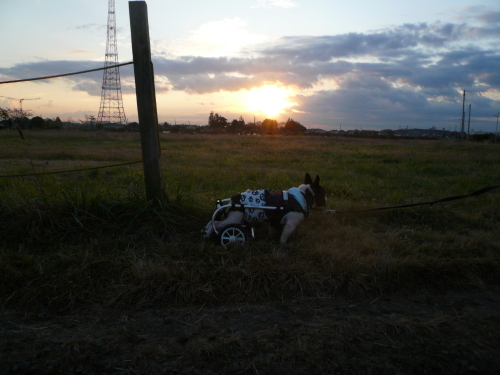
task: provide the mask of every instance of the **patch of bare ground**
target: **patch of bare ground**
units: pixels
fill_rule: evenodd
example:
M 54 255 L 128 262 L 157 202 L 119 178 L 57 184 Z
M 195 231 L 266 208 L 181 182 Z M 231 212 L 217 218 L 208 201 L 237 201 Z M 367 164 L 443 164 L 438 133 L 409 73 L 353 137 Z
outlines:
M 440 294 L 423 292 L 412 295 L 383 295 L 377 298 L 349 299 L 323 298 L 301 299 L 263 304 L 242 304 L 161 308 L 149 304 L 121 309 L 96 307 L 59 315 L 40 310 L 22 313 L 9 310 L 2 311 L 0 323 L 0 374 L 278 374 L 500 374 L 500 294 L 495 289 Z

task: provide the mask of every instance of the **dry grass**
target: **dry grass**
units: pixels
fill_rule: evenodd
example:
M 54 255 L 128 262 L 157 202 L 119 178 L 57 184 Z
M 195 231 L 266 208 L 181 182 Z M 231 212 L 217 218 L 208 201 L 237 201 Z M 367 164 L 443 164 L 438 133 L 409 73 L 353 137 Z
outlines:
M 402 141 L 291 137 L 252 137 L 168 134 L 162 136 L 164 179 L 171 200 L 160 207 L 145 204 L 140 167 L 122 167 L 114 169 L 15 179 L 0 179 L 0 279 L 0 294 L 5 305 L 24 307 L 43 306 L 56 309 L 73 309 L 84 304 L 102 303 L 108 305 L 211 303 L 247 301 L 253 302 L 335 295 L 359 295 L 409 291 L 420 289 L 482 288 L 499 283 L 500 219 L 499 192 L 441 205 L 361 214 L 334 214 L 314 212 L 284 248 L 262 236 L 246 246 L 226 249 L 200 240 L 199 231 L 211 215 L 214 199 L 228 197 L 249 187 L 281 189 L 297 186 L 305 172 L 320 173 L 329 196 L 329 208 L 344 210 L 427 201 L 469 192 L 498 183 L 499 154 L 497 145 L 428 141 Z M 5 145 L 0 152 L 0 164 L 5 174 L 23 171 L 42 171 L 136 160 L 139 150 L 137 134 L 62 132 L 27 132 L 25 142 L 3 131 L 0 136 Z

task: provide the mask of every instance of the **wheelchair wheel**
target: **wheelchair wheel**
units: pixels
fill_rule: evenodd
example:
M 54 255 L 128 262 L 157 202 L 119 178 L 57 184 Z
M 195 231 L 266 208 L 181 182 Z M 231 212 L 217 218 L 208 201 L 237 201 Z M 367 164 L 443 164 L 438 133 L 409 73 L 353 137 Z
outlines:
M 231 244 L 239 244 L 241 245 L 245 243 L 246 237 L 244 232 L 242 228 L 237 226 L 231 225 L 233 226 L 228 226 L 221 230 L 219 238 L 220 238 L 220 243 L 224 248 Z

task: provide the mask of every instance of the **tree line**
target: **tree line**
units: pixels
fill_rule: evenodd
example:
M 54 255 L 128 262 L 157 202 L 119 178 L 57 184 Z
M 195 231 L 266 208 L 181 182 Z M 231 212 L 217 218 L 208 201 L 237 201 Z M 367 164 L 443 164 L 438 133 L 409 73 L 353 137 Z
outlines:
M 39 116 L 33 116 L 31 111 L 14 108 L 13 109 L 0 107 L 0 120 L 5 127 L 18 127 L 22 129 L 62 129 L 63 125 L 61 120 L 58 116 L 54 119 L 44 119 Z
M 209 115 L 208 120 L 208 124 L 205 128 L 210 132 L 243 133 L 255 133 L 274 134 L 285 133 L 296 134 L 306 132 L 306 127 L 291 118 L 284 123 L 279 124 L 275 119 L 265 119 L 264 121 L 246 122 L 242 116 L 229 122 L 226 118 L 212 111 Z M 59 117 L 52 119 L 45 119 L 40 116 L 33 116 L 30 110 L 24 110 L 17 108 L 4 108 L 0 107 L 0 127 L 8 127 L 6 128 L 18 127 L 22 129 L 59 129 L 63 128 L 63 123 Z M 136 121 L 124 126 L 123 130 L 134 131 L 139 131 L 139 125 Z M 175 130 L 177 127 L 166 122 L 160 126 L 160 130 Z M 92 123 L 90 120 L 90 124 L 97 129 L 103 128 L 103 124 Z M 93 116 L 85 116 L 91 118 Z M 71 122 L 70 118 L 67 122 Z
M 285 133 L 303 133 L 307 130 L 306 127 L 291 118 L 286 121 L 283 126 L 280 126 L 276 120 L 272 119 L 266 119 L 261 122 L 252 122 L 246 123 L 242 116 L 229 122 L 226 118 L 212 111 L 209 115 L 208 120 L 208 128 L 213 131 L 218 132 L 243 133 L 245 132 L 254 133 L 276 134 L 284 132 Z

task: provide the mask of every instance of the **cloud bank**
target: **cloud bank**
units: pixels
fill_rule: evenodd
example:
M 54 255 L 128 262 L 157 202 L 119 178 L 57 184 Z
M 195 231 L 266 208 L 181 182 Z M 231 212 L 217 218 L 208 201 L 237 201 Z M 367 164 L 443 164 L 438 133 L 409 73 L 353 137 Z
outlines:
M 194 94 L 207 94 L 222 91 L 235 92 L 271 84 L 288 88 L 297 93 L 291 100 L 295 103 L 293 117 L 303 123 L 326 127 L 335 127 L 394 128 L 401 126 L 446 128 L 460 123 L 462 107 L 462 91 L 467 90 L 467 105 L 472 102 L 472 113 L 477 129 L 494 131 L 493 117 L 500 109 L 500 12 L 476 14 L 477 26 L 464 23 L 433 23 L 405 24 L 368 33 L 356 33 L 320 36 L 287 36 L 268 42 L 250 45 L 239 57 L 182 56 L 175 58 L 159 54 L 153 57 L 156 78 L 165 84 L 158 85 L 161 90 L 183 91 Z M 1 80 L 53 74 L 70 70 L 90 69 L 103 63 L 79 61 L 45 61 L 19 64 L 9 68 L 0 68 Z M 96 74 L 66 78 L 74 83 L 74 89 L 85 91 L 92 95 L 100 95 L 101 72 Z M 121 68 L 122 81 L 132 81 L 132 69 Z M 134 91 L 132 87 L 125 86 L 124 93 Z M 260 2 L 281 4 L 290 3 L 286 2 Z
M 500 35 L 500 28 L 494 17 L 489 17 L 482 27 L 476 27 L 465 24 L 435 23 L 407 24 L 370 33 L 353 33 L 329 36 L 287 36 L 248 51 L 252 57 L 229 57 L 210 58 L 195 56 L 186 56 L 175 59 L 157 59 L 156 72 L 168 78 L 173 90 L 181 90 L 201 94 L 219 91 L 236 91 L 271 84 L 292 88 L 302 93 L 291 99 L 296 103 L 295 109 L 302 114 L 293 115 L 307 123 L 326 126 L 337 126 L 341 123 L 348 126 L 382 127 L 413 126 L 421 127 L 432 126 L 442 127 L 456 125 L 461 119 L 462 91 L 466 89 L 468 101 L 473 104 L 473 114 L 477 121 L 484 121 L 484 127 L 492 124 L 492 116 L 500 108 L 500 52 L 496 40 Z

